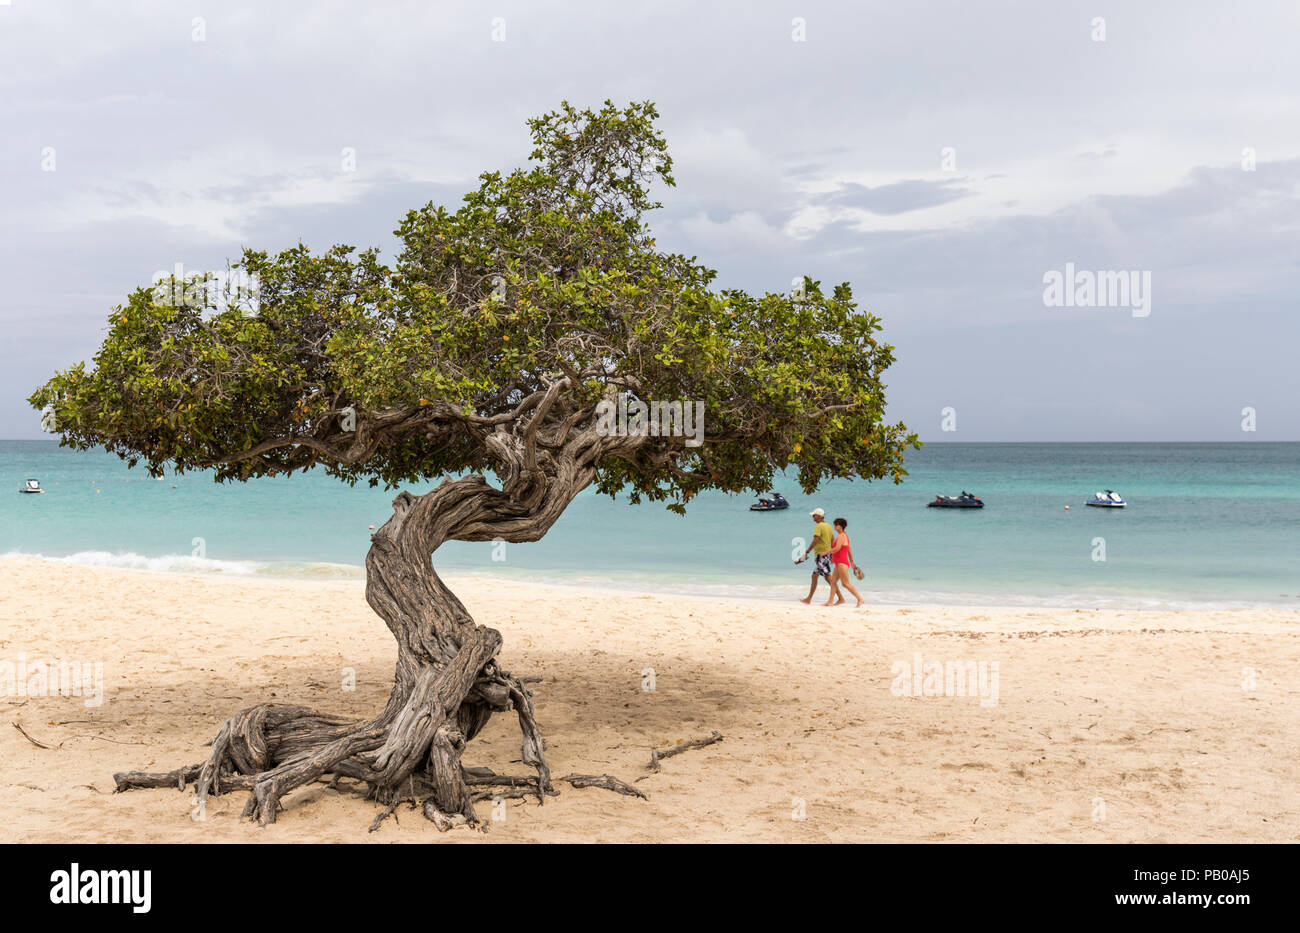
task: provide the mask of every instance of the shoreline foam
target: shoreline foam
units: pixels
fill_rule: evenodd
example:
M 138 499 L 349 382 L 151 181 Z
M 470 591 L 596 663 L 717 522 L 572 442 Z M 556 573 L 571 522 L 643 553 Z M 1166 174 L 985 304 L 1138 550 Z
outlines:
M 1280 597 L 1276 600 L 1204 599 L 1176 599 L 1137 592 L 1066 591 L 1060 594 L 977 592 L 965 590 L 910 590 L 899 587 L 873 589 L 870 573 L 866 583 L 857 584 L 872 605 L 1044 609 L 1071 609 L 1127 611 L 1278 610 L 1300 612 L 1300 598 Z M 87 551 L 65 556 L 15 552 L 0 555 L 0 560 L 43 560 L 73 565 L 164 574 L 185 574 L 210 579 L 365 580 L 364 565 L 311 561 L 219 560 L 179 554 L 150 557 L 130 552 Z M 754 600 L 766 603 L 792 601 L 806 594 L 806 577 L 797 583 L 755 584 L 711 584 L 664 575 L 629 574 L 619 577 L 569 571 L 550 572 L 534 568 L 469 569 L 453 565 L 437 567 L 441 576 L 525 585 L 546 585 L 670 596 L 690 596 Z

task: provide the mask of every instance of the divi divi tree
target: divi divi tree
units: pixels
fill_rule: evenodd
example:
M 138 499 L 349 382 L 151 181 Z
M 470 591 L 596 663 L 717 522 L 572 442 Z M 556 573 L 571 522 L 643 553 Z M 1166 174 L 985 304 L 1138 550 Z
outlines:
M 665 503 L 680 513 L 701 490 L 766 491 L 777 471 L 792 470 L 806 492 L 830 477 L 902 478 L 904 451 L 916 441 L 903 425 L 885 425 L 883 372 L 894 360 L 892 347 L 875 339 L 881 321 L 856 306 L 847 283 L 827 294 L 809 277 L 786 295 L 711 288 L 715 273 L 687 256 L 660 251 L 645 220 L 654 183 L 673 185 L 671 160 L 651 102 L 619 108 L 608 102 L 598 110 L 563 107 L 528 122 L 534 146 L 528 167 L 487 173 L 454 211 L 431 203 L 401 220 L 396 262 L 341 244 L 318 253 L 301 244 L 280 253 L 246 250 L 234 267 L 256 285 L 255 300 L 189 282 L 141 287 L 110 314 L 107 334 L 94 359 L 57 374 L 29 398 L 68 447 L 103 447 L 152 472 L 206 470 L 224 482 L 318 468 L 349 483 L 438 485 L 423 493 L 399 492 L 390 518 L 373 534 L 366 560 L 366 599 L 396 638 L 398 652 L 390 698 L 373 718 L 353 721 L 303 706 L 267 703 L 238 712 L 219 729 L 205 761 L 167 773 L 121 772 L 117 789 L 192 784 L 199 799 L 240 788 L 251 792 L 244 816 L 274 822 L 284 794 L 329 774 L 364 782 L 382 803 L 416 796 L 439 825 L 476 820 L 463 751 L 495 711 L 516 713 L 522 734 L 522 761 L 537 772 L 510 782 L 554 794 L 530 690 L 500 665 L 501 634 L 477 624 L 435 571 L 431 556 L 445 540 L 526 542 L 540 539 L 583 488 Z M 682 402 L 702 415 L 693 435 L 607 416 L 613 403 L 633 409 L 659 401 Z

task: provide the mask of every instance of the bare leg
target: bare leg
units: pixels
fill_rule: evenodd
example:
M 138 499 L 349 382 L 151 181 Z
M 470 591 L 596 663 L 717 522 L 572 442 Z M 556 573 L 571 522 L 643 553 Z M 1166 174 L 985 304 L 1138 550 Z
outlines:
M 808 596 L 799 601 L 805 604 L 810 604 L 817 588 L 819 575 L 814 569 L 812 574 L 809 593 Z
M 836 574 L 842 579 L 838 582 L 854 596 L 857 601 L 855 608 L 859 608 L 865 604 L 865 600 L 852 584 L 848 565 L 837 565 Z
M 836 580 L 837 572 L 833 566 L 831 575 L 828 579 L 831 591 L 828 600 L 822 605 L 829 606 L 836 604 L 836 601 L 843 603 L 844 599 L 838 588 Z

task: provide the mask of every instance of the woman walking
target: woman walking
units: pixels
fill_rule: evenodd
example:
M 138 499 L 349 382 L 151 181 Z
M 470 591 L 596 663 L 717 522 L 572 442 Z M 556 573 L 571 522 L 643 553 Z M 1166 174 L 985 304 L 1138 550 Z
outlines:
M 830 578 L 831 592 L 830 597 L 824 605 L 829 606 L 846 602 L 840 590 L 841 586 L 848 590 L 857 600 L 856 608 L 861 607 L 865 602 L 860 594 L 853 585 L 850 578 L 850 567 L 854 572 L 861 573 L 852 557 L 850 540 L 846 532 L 847 522 L 845 518 L 835 518 L 834 523 L 836 536 L 831 549 L 833 571 Z

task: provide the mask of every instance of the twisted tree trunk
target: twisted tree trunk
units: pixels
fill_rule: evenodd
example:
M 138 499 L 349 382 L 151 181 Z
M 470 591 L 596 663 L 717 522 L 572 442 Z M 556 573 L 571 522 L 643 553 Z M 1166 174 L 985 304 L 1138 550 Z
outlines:
M 540 801 L 554 793 L 529 690 L 496 663 L 502 640 L 498 631 L 477 625 L 432 568 L 431 553 L 447 539 L 527 541 L 539 539 L 592 477 L 591 469 L 579 469 L 571 458 L 549 462 L 546 475 L 526 464 L 508 437 L 497 441 L 509 455 L 502 489 L 494 489 L 478 474 L 447 482 L 423 496 L 398 495 L 392 516 L 373 536 L 367 559 L 367 601 L 395 635 L 398 651 L 392 691 L 385 709 L 372 719 L 355 723 L 298 706 L 263 704 L 241 711 L 222 725 L 207 761 L 168 773 L 121 772 L 115 775 L 116 790 L 194 784 L 198 802 L 236 787 L 252 791 L 243 815 L 266 824 L 274 822 L 284 795 L 327 774 L 366 782 L 377 799 L 391 805 L 402 799 L 425 797 L 425 814 L 443 829 L 457 821 L 477 822 L 460 755 L 494 711 L 516 711 L 522 735 L 522 761 L 536 769 L 535 789 Z M 519 787 L 520 778 L 502 776 L 502 786 Z M 477 776 L 475 787 L 496 783 Z

